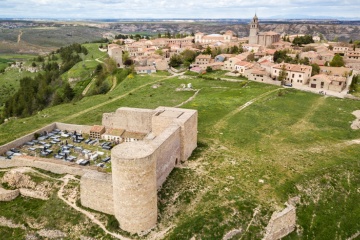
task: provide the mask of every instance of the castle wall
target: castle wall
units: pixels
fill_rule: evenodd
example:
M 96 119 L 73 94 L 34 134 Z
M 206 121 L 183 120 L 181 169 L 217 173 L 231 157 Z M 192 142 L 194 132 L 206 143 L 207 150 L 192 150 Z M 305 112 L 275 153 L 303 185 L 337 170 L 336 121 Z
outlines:
M 0 202 L 6 202 L 14 200 L 15 198 L 19 196 L 20 192 L 18 189 L 14 190 L 6 190 L 2 188 L 0 188 Z
M 81 166 L 75 163 L 67 162 L 60 160 L 41 158 L 34 157 L 28 156 L 16 156 L 10 160 L 0 161 L 0 168 L 25 167 L 31 167 L 38 168 L 55 173 L 60 174 L 69 174 L 81 176 L 90 171 L 96 171 L 97 167 L 87 167 Z
M 80 188 L 81 204 L 86 207 L 102 212 L 109 214 L 114 215 L 113 187 L 112 182 L 112 178 L 111 174 L 106 173 L 94 172 L 88 172 L 82 176 L 80 184 Z
M 56 128 L 57 128 L 63 131 L 66 130 L 72 132 L 77 131 L 79 134 L 79 132 L 87 134 L 91 133 L 90 132 L 90 128 L 91 130 L 92 126 L 84 125 L 78 125 L 72 124 L 60 123 L 56 122 Z
M 143 109 L 129 108 L 123 107 L 118 109 L 115 113 L 103 113 L 102 125 L 108 128 L 115 128 L 126 129 L 127 131 L 147 133 L 151 131 L 151 123 L 152 115 L 154 114 L 154 110 Z
M 181 143 L 181 153 L 180 160 L 184 162 L 190 157 L 192 152 L 197 146 L 197 124 L 198 114 L 196 110 L 184 109 L 175 108 L 167 107 L 160 107 L 156 109 L 157 112 L 162 111 L 172 111 L 181 113 L 176 117 L 171 119 L 174 123 L 178 124 L 181 128 L 181 135 L 180 139 Z M 154 121 L 153 119 L 153 123 L 160 122 L 167 124 L 166 120 L 160 120 Z M 157 128 L 161 129 L 160 127 Z
M 45 131 L 51 131 L 55 128 L 56 124 L 57 123 L 53 123 L 51 124 L 46 126 L 33 132 L 15 140 L 11 142 L 4 145 L 0 146 L 0 155 L 2 155 L 8 151 L 9 149 L 18 147 L 29 141 L 30 141 L 34 138 L 34 134 L 37 133 L 42 133 Z
M 141 142 L 134 142 L 130 143 L 124 143 L 117 146 L 112 150 L 112 171 L 113 185 L 114 207 L 114 214 L 123 230 L 133 233 L 144 231 L 155 227 L 157 222 L 157 202 L 156 171 L 156 156 L 151 145 Z
M 181 146 L 180 137 L 181 132 L 181 128 L 175 124 L 169 127 L 160 135 L 155 138 L 152 144 L 156 149 L 154 153 L 157 159 L 156 166 L 157 188 L 160 188 L 177 163 L 180 163 Z

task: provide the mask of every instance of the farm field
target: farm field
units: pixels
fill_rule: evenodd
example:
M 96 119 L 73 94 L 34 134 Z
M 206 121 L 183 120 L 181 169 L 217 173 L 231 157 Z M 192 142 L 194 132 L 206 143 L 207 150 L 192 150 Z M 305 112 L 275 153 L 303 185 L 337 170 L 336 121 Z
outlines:
M 192 83 L 194 90 L 200 90 L 193 100 L 180 107 L 197 109 L 199 114 L 198 131 L 198 146 L 189 161 L 173 171 L 158 193 L 159 220 L 157 228 L 146 236 L 134 238 L 150 238 L 158 231 L 163 239 L 222 239 L 225 234 L 233 230 L 238 230 L 233 239 L 261 239 L 265 228 L 273 212 L 283 209 L 287 200 L 296 196 L 300 197 L 300 201 L 297 205 L 297 230 L 284 239 L 346 239 L 356 235 L 360 228 L 360 196 L 359 192 L 360 184 L 360 146 L 355 140 L 360 139 L 360 130 L 352 130 L 350 126 L 355 117 L 352 112 L 360 109 L 360 102 L 347 99 L 340 99 L 248 81 L 234 82 L 207 80 L 193 76 L 168 76 L 162 73 L 148 76 L 135 75 L 124 80 L 112 91 L 104 95 L 85 97 L 81 101 L 48 108 L 29 118 L 12 120 L 0 126 L 0 145 L 55 121 L 78 124 L 100 124 L 103 112 L 112 112 L 121 107 L 155 108 L 159 106 L 178 106 L 194 95 L 196 91 L 175 91 L 182 84 Z M 27 213 L 20 204 L 11 203 L 12 209 L 28 214 L 26 219 L 30 219 L 32 214 L 38 214 L 47 224 L 53 216 L 46 216 L 41 213 Z M 94 225 L 88 233 L 83 228 L 79 233 L 98 238 L 110 238 L 101 230 Z M 87 219 L 70 209 L 65 208 L 64 214 L 70 218 L 86 223 Z M 7 235 L 15 239 L 23 239 L 26 230 L 11 231 L 4 229 Z M 47 206 L 48 202 L 40 202 L 20 198 L 15 201 L 27 201 L 38 208 Z M 1 211 L 8 208 L 8 204 L 0 203 L 0 215 L 11 219 L 11 213 Z M 68 231 L 72 228 L 70 224 L 63 224 L 52 228 Z M 14 221 L 24 224 L 24 220 L 13 217 Z M 65 222 L 59 213 L 60 223 Z M 111 221 L 103 215 L 104 222 Z M 57 201 L 55 194 L 50 201 Z M 212 77 L 218 77 L 215 72 Z

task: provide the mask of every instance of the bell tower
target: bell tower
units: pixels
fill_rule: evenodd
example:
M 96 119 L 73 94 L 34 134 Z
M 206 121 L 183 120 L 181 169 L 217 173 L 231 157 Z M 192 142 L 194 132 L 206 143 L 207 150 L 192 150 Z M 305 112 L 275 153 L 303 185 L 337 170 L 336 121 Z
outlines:
M 256 13 L 252 20 L 250 24 L 250 31 L 249 40 L 249 44 L 258 44 L 258 40 L 259 26 L 259 22 Z

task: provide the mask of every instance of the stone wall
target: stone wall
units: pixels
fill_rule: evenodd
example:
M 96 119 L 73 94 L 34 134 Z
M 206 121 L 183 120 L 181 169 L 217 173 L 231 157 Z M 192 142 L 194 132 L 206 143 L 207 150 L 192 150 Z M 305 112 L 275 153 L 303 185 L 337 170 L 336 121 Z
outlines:
M 56 127 L 56 123 L 52 123 L 52 124 L 46 126 L 33 132 L 15 140 L 11 142 L 4 145 L 0 146 L 0 155 L 2 155 L 8 151 L 9 149 L 18 147 L 29 141 L 33 140 L 35 132 L 36 133 L 42 133 L 45 131 L 51 131 Z
M 89 172 L 83 175 L 81 179 L 80 186 L 81 204 L 86 207 L 102 212 L 109 214 L 114 215 L 114 211 L 113 192 L 112 178 L 111 174 L 106 173 L 94 172 Z
M 157 136 L 155 140 L 151 143 L 154 147 L 155 151 L 154 153 L 157 159 L 156 166 L 157 188 L 159 189 L 162 185 L 175 166 L 176 164 L 180 163 L 180 152 L 181 148 L 180 143 L 180 127 L 177 125 L 172 125 L 166 129 L 161 135 Z
M 16 148 L 24 144 L 25 143 L 34 139 L 34 134 L 38 133 L 41 134 L 47 131 L 49 132 L 56 128 L 61 129 L 59 130 L 75 131 L 75 130 L 79 132 L 80 130 L 82 133 L 86 133 L 88 134 L 90 132 L 91 126 L 83 125 L 79 125 L 60 123 L 53 123 L 24 136 L 13 141 L 7 144 L 0 146 L 0 155 L 3 155 L 7 151 L 12 148 Z
M 90 171 L 97 171 L 97 167 L 89 167 L 81 166 L 75 163 L 67 162 L 60 160 L 41 158 L 34 157 L 28 156 L 17 156 L 10 160 L 0 161 L 0 168 L 23 167 L 31 167 L 38 168 L 59 174 L 71 174 L 81 176 Z
M 266 228 L 266 233 L 263 239 L 264 240 L 275 240 L 280 239 L 286 236 L 295 230 L 296 222 L 296 209 L 293 205 L 288 205 L 283 211 L 279 212 L 274 212 L 271 218 L 267 227 Z
M 136 132 L 147 133 L 151 131 L 151 122 L 152 116 L 155 110 L 130 108 L 123 107 L 118 109 L 115 113 L 104 113 L 102 120 L 102 125 L 108 128 L 116 128 L 125 129 L 128 131 Z
M 66 130 L 72 132 L 76 131 L 79 132 L 87 134 L 91 133 L 90 132 L 90 128 L 91 130 L 92 126 L 84 125 L 68 124 L 64 123 L 60 123 L 56 122 L 55 124 L 56 128 L 60 129 L 61 130 Z
M 122 229 L 131 233 L 136 233 L 150 229 L 156 226 L 157 220 L 157 206 L 156 161 L 156 156 L 151 145 L 144 142 L 133 142 L 129 143 L 124 143 L 117 146 L 112 150 L 112 170 L 113 184 L 114 208 L 115 216 L 119 222 Z
M 15 199 L 15 198 L 19 196 L 20 193 L 18 189 L 14 190 L 6 190 L 0 187 L 0 202 L 3 201 L 11 201 Z

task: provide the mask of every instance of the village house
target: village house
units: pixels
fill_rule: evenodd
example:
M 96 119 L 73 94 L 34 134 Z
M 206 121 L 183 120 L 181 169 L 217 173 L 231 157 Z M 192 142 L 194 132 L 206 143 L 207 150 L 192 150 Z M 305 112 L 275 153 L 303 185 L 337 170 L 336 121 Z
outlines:
M 195 59 L 195 64 L 199 65 L 208 64 L 209 64 L 211 59 L 211 55 L 207 55 L 202 54 L 198 55 Z
M 147 74 L 156 73 L 156 70 L 155 66 L 136 66 L 135 69 L 136 73 L 139 74 Z
M 236 63 L 235 64 L 235 71 L 236 71 L 242 75 L 244 75 L 245 71 L 246 70 L 251 69 L 254 65 L 255 64 L 248 62 L 244 61 L 240 61 Z
M 251 53 L 247 52 L 246 52 L 239 54 L 233 57 L 231 57 L 224 62 L 223 70 L 234 71 L 235 69 L 235 65 L 237 62 L 246 60 L 248 56 Z
M 322 59 L 321 58 L 321 57 L 317 52 L 313 51 L 310 51 L 306 52 L 301 52 L 299 55 L 301 60 L 302 59 L 308 58 L 310 63 L 314 63 L 314 61 Z
M 219 34 L 215 34 L 205 35 L 204 33 L 198 32 L 195 35 L 195 43 L 201 43 L 201 44 L 205 43 L 224 42 L 230 42 L 237 41 L 237 39 L 238 38 L 234 37 L 234 33 L 231 31 L 226 31 L 223 35 Z
M 92 126 L 92 127 L 90 131 L 90 138 L 97 139 L 101 139 L 101 136 L 104 132 L 105 134 L 105 127 L 100 125 L 96 125 Z
M 349 51 L 345 52 L 345 56 L 344 54 L 346 60 L 360 60 L 360 51 Z
M 246 76 L 249 80 L 261 82 L 270 84 L 281 85 L 281 82 L 279 81 L 273 80 L 268 72 L 264 69 L 258 67 L 254 67 L 254 68 L 246 70 L 245 73 L 245 78 Z
M 312 68 L 311 66 L 303 65 L 290 64 L 286 63 L 280 63 L 282 64 L 277 64 L 272 67 L 272 70 L 271 75 L 273 79 L 278 79 L 280 72 L 282 72 L 284 66 L 286 73 L 285 84 L 291 84 L 295 87 L 300 87 L 308 84 L 308 80 L 309 80 L 311 76 Z
M 351 68 L 343 67 L 336 67 L 320 66 L 320 73 L 323 74 L 334 76 L 337 76 L 348 77 L 352 71 L 352 69 Z
M 262 47 L 262 46 L 258 44 L 243 44 L 242 47 L 244 51 L 252 52 L 256 53 L 263 48 Z
M 118 129 L 108 128 L 110 129 L 106 129 L 105 133 L 102 134 L 101 137 L 103 140 L 110 141 L 116 141 L 120 143 L 123 139 L 122 138 L 122 134 L 126 131 L 123 129 Z
M 323 74 L 319 74 L 310 78 L 309 87 L 321 90 L 328 90 L 333 91 L 340 92 L 345 89 L 346 85 L 347 78 L 346 77 L 332 76 Z

